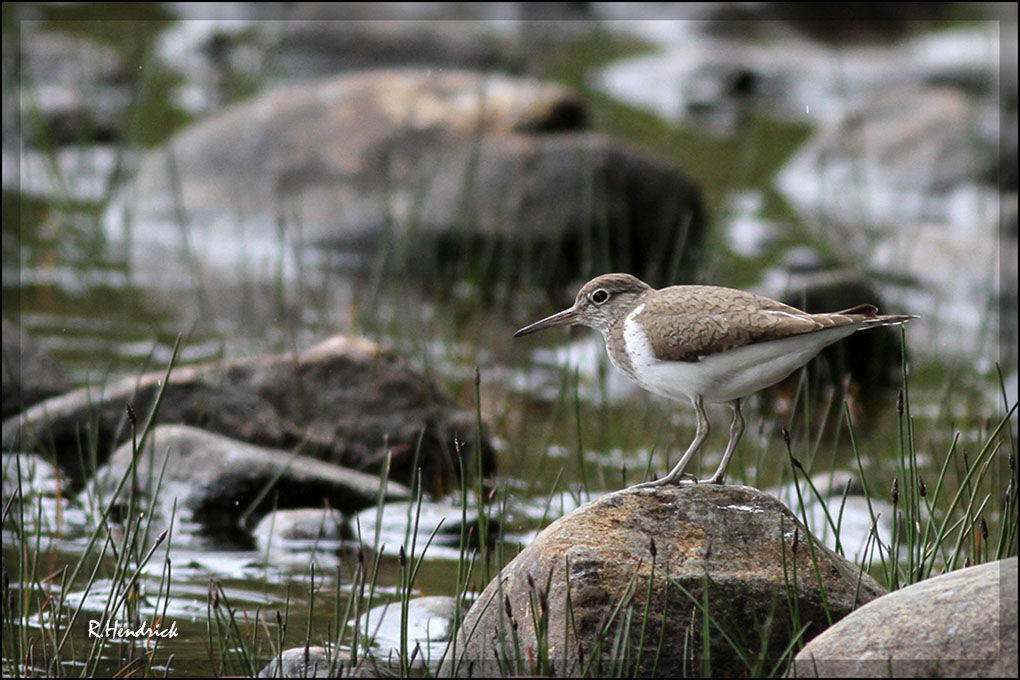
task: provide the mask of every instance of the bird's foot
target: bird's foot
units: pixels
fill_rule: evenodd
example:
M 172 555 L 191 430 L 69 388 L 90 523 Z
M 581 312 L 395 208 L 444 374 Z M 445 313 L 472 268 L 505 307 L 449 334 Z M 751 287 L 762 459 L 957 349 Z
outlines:
M 724 485 L 724 477 L 720 475 L 715 475 L 711 477 L 701 480 L 696 480 L 696 483 L 701 484 L 711 484 Z
M 699 483 L 696 477 L 688 472 L 676 475 L 668 475 L 658 479 L 632 485 L 628 488 L 654 488 L 671 484 L 680 484 L 685 482 L 695 484 Z

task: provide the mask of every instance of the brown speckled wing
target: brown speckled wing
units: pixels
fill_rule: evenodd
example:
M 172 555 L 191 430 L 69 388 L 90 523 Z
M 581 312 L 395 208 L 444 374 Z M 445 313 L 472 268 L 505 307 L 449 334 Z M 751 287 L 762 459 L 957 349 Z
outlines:
M 634 318 L 645 328 L 657 358 L 661 360 L 696 361 L 703 357 L 747 345 L 859 322 L 874 316 L 877 311 L 872 305 L 860 305 L 841 312 L 825 314 L 808 314 L 791 306 L 754 294 L 733 289 L 709 286 L 676 286 L 664 289 L 646 297 L 644 309 Z

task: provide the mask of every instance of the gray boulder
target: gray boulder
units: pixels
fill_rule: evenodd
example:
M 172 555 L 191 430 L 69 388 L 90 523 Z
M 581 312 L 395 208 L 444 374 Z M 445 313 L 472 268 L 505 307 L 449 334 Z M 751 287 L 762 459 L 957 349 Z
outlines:
M 555 521 L 501 571 L 476 600 L 458 631 L 455 652 L 448 657 L 440 674 L 462 676 L 502 674 L 624 674 L 680 676 L 703 672 L 709 662 L 713 676 L 737 676 L 774 671 L 799 631 L 809 638 L 884 590 L 872 578 L 809 537 L 802 524 L 779 501 L 751 487 L 684 485 L 650 489 L 628 489 L 604 496 Z M 702 606 L 706 604 L 711 620 L 705 623 Z
M 906 587 L 874 600 L 837 623 L 806 645 L 796 656 L 794 670 L 797 677 L 1018 677 L 1017 557 L 950 572 Z
M 130 245 L 133 269 L 163 286 L 188 285 L 178 272 L 202 268 L 235 276 L 239 269 L 255 281 L 299 274 L 295 263 L 309 246 L 344 255 L 342 262 L 376 266 L 382 262 L 401 272 L 420 270 L 453 278 L 465 273 L 501 275 L 501 281 L 527 267 L 532 284 L 536 275 L 564 278 L 611 267 L 657 279 L 677 265 L 676 252 L 689 254 L 700 239 L 702 211 L 698 189 L 681 171 L 666 162 L 601 135 L 580 131 L 585 114 L 578 95 L 560 84 L 458 70 L 424 69 L 362 71 L 260 94 L 179 132 L 143 160 L 133 182 L 108 213 L 108 225 Z M 177 261 L 193 269 L 167 266 Z

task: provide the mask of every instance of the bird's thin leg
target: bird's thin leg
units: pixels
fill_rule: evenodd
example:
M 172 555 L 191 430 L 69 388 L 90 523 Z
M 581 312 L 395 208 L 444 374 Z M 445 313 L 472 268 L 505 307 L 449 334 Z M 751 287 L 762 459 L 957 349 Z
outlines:
M 739 398 L 728 403 L 733 410 L 733 417 L 731 422 L 730 437 L 725 452 L 718 468 L 711 478 L 704 480 L 698 480 L 702 483 L 722 484 L 724 479 L 726 469 L 739 441 L 744 433 L 745 423 L 741 412 Z
M 697 416 L 697 426 L 695 438 L 674 468 L 665 476 L 659 479 L 635 485 L 634 488 L 642 488 L 655 487 L 672 483 L 679 483 L 683 476 L 683 471 L 690 460 L 700 447 L 709 434 L 710 424 L 704 411 L 702 398 L 698 396 L 692 400 Z

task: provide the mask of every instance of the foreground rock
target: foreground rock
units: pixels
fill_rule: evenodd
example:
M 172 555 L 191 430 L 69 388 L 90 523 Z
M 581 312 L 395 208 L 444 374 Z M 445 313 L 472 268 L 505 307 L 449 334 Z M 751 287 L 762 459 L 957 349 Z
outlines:
M 810 544 L 802 524 L 776 499 L 749 487 L 685 485 L 651 490 L 630 489 L 607 495 L 552 523 L 490 583 L 467 614 L 457 636 L 456 657 L 446 662 L 440 674 L 462 676 L 505 674 L 597 675 L 607 673 L 672 676 L 701 671 L 708 646 L 712 676 L 739 676 L 776 666 L 801 625 L 809 639 L 862 603 L 878 597 L 884 590 L 871 578 L 818 543 Z M 702 604 L 710 611 L 710 640 L 704 640 Z M 610 651 L 627 623 L 630 631 L 616 655 Z M 540 644 L 547 649 L 548 667 L 541 666 Z M 534 621 L 544 621 L 541 643 Z M 646 631 L 643 649 L 639 643 L 642 630 Z M 613 667 L 614 658 L 625 666 Z
M 876 599 L 825 631 L 802 649 L 795 659 L 796 677 L 1016 677 L 1018 665 L 1017 600 L 1017 557 L 1008 559 L 967 568 L 926 580 Z
M 350 514 L 377 502 L 381 483 L 377 477 L 306 457 L 259 447 L 184 425 L 157 426 L 143 447 L 137 466 L 138 489 L 144 494 L 153 495 L 159 482 L 159 496 L 165 505 L 176 501 L 178 509 L 190 512 L 189 519 L 210 527 L 230 527 L 247 518 L 249 522 L 276 508 L 291 508 L 326 503 L 344 513 Z M 128 472 L 133 453 L 131 442 L 121 446 L 95 480 L 108 500 Z M 411 495 L 407 488 L 390 481 L 383 492 L 388 499 L 408 499 Z M 121 491 L 121 498 L 127 500 L 131 484 L 130 478 Z
M 657 280 L 701 239 L 702 211 L 698 190 L 688 177 L 667 162 L 603 136 L 581 131 L 585 112 L 576 93 L 561 85 L 522 78 L 432 68 L 357 72 L 261 94 L 181 131 L 142 161 L 134 182 L 108 214 L 108 225 L 131 245 L 133 270 L 163 277 L 174 261 L 236 276 L 240 267 L 251 280 L 274 280 L 294 273 L 295 252 L 313 246 L 344 255 L 343 261 L 376 266 L 384 262 L 404 275 L 410 268 L 432 274 L 512 277 L 526 269 L 531 285 L 543 284 L 535 276 L 571 277 L 610 266 Z M 154 284 L 181 286 L 177 276 Z M 187 235 L 172 243 L 167 234 Z
M 454 483 L 458 469 L 453 442 L 456 435 L 463 443 L 463 467 L 473 475 L 475 421 L 472 414 L 454 410 L 432 384 L 410 369 L 404 361 L 367 340 L 337 336 L 297 355 L 275 355 L 178 368 L 170 376 L 156 422 L 188 424 L 260 446 L 282 449 L 300 449 L 301 453 L 374 474 L 382 473 L 388 454 L 391 458 L 390 476 L 400 482 L 410 482 L 415 461 L 422 469 L 427 491 L 438 493 Z M 79 443 L 95 441 L 100 462 L 114 448 L 131 437 L 125 406 L 131 405 L 141 425 L 155 402 L 165 372 L 159 372 L 125 380 L 102 389 L 84 388 L 47 400 L 3 423 L 3 450 L 55 450 L 61 466 L 80 482 L 89 474 L 80 468 Z M 483 468 L 490 469 L 493 464 L 491 448 L 483 442 Z

